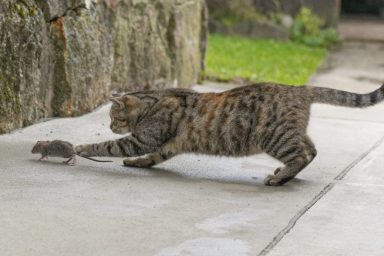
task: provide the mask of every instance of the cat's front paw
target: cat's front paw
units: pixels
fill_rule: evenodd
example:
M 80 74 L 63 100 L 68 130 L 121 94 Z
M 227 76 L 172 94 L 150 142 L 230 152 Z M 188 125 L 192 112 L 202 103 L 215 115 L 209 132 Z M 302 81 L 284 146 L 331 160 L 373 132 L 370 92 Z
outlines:
M 264 184 L 268 186 L 280 186 L 284 184 L 294 178 L 295 177 L 280 177 L 277 175 L 268 175 L 264 180 Z
M 147 168 L 152 166 L 156 163 L 153 160 L 147 157 L 131 157 L 123 160 L 124 165 L 126 166 L 143 168 Z
M 76 153 L 77 154 L 81 156 L 90 156 L 91 154 L 89 145 L 76 145 L 74 149 Z

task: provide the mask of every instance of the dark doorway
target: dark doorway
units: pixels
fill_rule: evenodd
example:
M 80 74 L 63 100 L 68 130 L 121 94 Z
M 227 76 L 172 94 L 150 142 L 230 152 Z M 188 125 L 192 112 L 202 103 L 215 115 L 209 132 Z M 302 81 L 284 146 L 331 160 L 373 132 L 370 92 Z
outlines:
M 379 16 L 383 17 L 384 19 L 384 0 L 342 0 L 342 14 L 366 15 Z
M 342 39 L 348 40 L 369 41 L 373 41 L 384 42 L 384 0 L 342 0 L 341 13 L 341 17 L 338 28 L 339 28 L 339 33 Z

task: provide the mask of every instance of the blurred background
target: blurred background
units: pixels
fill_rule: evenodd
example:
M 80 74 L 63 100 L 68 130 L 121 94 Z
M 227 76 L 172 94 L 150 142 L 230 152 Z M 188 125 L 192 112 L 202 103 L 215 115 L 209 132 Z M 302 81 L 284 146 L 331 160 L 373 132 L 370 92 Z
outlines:
M 384 0 L 294 0 L 290 1 L 276 0 L 272 1 L 262 0 L 198 0 L 194 1 L 180 0 L 140 0 L 77 0 L 73 1 L 53 0 L 3 0 L 0 5 L 0 133 L 5 133 L 47 118 L 75 116 L 87 113 L 106 101 L 113 92 L 172 87 L 188 87 L 208 81 L 242 84 L 254 81 L 270 81 L 294 85 L 306 84 L 313 74 L 326 64 L 325 60 L 330 53 L 343 48 L 347 41 L 380 43 L 384 41 Z

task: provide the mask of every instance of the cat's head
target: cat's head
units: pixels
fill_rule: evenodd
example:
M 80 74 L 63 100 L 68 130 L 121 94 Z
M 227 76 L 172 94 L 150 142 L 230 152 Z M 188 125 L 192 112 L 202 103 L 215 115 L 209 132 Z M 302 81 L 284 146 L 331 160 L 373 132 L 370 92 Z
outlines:
M 121 96 L 115 96 L 110 99 L 113 103 L 111 108 L 110 113 L 111 122 L 110 127 L 113 132 L 119 134 L 125 134 L 131 132 L 135 127 L 139 116 L 143 109 L 143 102 L 139 98 L 132 95 L 125 95 Z

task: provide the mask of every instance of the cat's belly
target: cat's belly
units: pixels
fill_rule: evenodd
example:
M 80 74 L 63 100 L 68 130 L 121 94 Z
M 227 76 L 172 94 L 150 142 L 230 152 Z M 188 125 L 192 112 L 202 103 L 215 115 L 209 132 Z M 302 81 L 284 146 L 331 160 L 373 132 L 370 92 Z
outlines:
M 259 154 L 263 152 L 261 149 L 256 146 L 247 147 L 243 147 L 243 148 L 238 146 L 237 147 L 235 143 L 230 143 L 227 145 L 220 144 L 216 143 L 210 143 L 212 144 L 208 145 L 203 146 L 203 145 L 187 147 L 186 150 L 187 152 L 201 154 L 220 156 L 237 157 L 242 157 L 252 155 Z
M 184 133 L 180 136 L 176 138 L 169 144 L 165 147 L 172 149 L 171 151 L 176 152 L 192 153 L 212 155 L 229 156 L 239 157 L 244 156 L 252 155 L 262 153 L 262 151 L 257 144 L 252 142 L 253 141 L 240 136 L 224 136 L 218 137 L 213 134 L 210 136 L 201 136 L 206 134 L 202 133 L 190 134 Z

